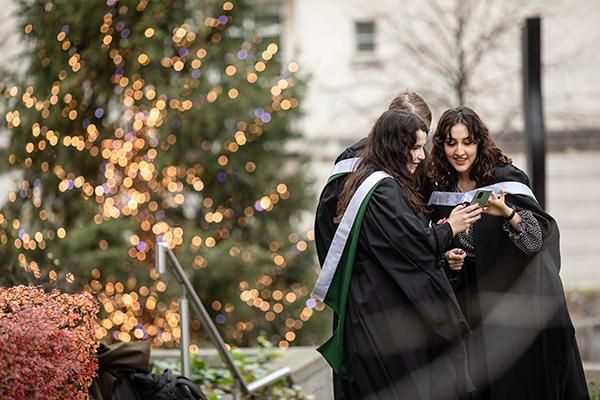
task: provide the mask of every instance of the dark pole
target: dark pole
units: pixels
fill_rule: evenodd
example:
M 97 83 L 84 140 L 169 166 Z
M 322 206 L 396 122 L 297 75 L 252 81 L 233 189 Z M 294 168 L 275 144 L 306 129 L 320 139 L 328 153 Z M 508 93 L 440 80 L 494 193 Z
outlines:
M 526 142 L 528 171 L 533 191 L 540 205 L 545 209 L 546 197 L 546 168 L 545 164 L 546 142 L 543 112 L 542 93 L 541 48 L 541 21 L 539 17 L 527 18 L 522 31 L 522 59 L 523 81 L 523 105 L 524 125 Z

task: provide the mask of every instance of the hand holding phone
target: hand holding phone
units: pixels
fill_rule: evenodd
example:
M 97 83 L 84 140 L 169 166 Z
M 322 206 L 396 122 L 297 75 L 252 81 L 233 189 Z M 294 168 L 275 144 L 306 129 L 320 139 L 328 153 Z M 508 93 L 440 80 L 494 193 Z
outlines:
M 478 204 L 481 208 L 485 207 L 492 192 L 491 190 L 478 190 L 473 197 L 473 198 L 470 204 L 472 205 L 474 204 Z

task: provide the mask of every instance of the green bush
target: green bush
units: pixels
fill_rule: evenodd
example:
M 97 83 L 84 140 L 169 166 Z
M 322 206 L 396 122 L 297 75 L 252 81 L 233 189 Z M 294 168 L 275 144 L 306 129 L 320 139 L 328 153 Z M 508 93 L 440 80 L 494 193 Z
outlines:
M 217 400 L 225 398 L 233 393 L 234 383 L 232 376 L 226 368 L 209 366 L 204 360 L 197 356 L 192 356 L 192 363 L 191 380 L 200 386 L 210 400 Z M 264 376 L 271 372 L 267 367 L 268 363 L 282 354 L 271 342 L 262 337 L 258 337 L 258 352 L 253 355 L 243 354 L 234 348 L 231 353 L 236 365 L 240 370 L 245 381 L 251 382 Z M 266 398 L 276 400 L 311 400 L 315 398 L 311 395 L 304 393 L 298 385 L 292 385 L 288 379 L 282 379 L 257 394 L 260 398 Z M 154 373 L 160 373 L 166 368 L 170 368 L 177 374 L 181 374 L 181 369 L 178 361 L 161 361 L 153 363 Z

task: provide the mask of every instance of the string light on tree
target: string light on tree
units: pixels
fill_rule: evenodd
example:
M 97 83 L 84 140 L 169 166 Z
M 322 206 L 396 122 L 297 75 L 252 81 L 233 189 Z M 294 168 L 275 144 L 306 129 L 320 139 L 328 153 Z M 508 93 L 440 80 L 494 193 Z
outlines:
M 38 15 L 21 0 L 16 3 L 23 20 L 23 41 L 30 44 L 25 81 L 1 82 L 5 125 L 11 132 L 5 164 L 21 176 L 0 212 L 0 257 L 5 260 L 9 273 L 0 279 L 47 284 L 62 287 L 83 287 L 95 294 L 102 305 L 102 317 L 95 333 L 98 338 L 109 336 L 116 340 L 151 339 L 154 345 L 174 345 L 181 335 L 175 297 L 153 267 L 154 244 L 158 238 L 175 250 L 192 275 L 197 289 L 210 302 L 214 318 L 231 344 L 249 344 L 264 329 L 279 346 L 312 341 L 300 332 L 318 308 L 302 305 L 316 274 L 308 235 L 293 231 L 292 218 L 311 206 L 304 175 L 285 171 L 284 142 L 295 135 L 291 126 L 304 89 L 295 62 L 282 66 L 278 44 L 245 30 L 243 9 L 228 1 L 171 3 L 140 1 L 132 4 L 108 0 L 100 8 L 96 2 L 82 3 L 74 13 L 63 0 L 43 1 L 46 12 Z M 190 20 L 192 13 L 203 18 Z M 286 240 L 292 234 L 300 239 Z

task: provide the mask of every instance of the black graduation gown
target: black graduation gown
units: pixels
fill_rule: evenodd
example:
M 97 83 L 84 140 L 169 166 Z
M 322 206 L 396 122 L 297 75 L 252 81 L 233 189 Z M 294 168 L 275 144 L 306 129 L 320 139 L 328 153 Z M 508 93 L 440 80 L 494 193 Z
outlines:
M 504 222 L 501 218 L 485 215 L 473 226 L 475 238 L 475 259 L 466 262 L 462 270 L 462 283 L 457 288 L 457 296 L 473 331 L 469 342 L 471 369 L 476 386 L 480 389 L 477 399 L 544 400 L 568 400 L 589 399 L 584 373 L 559 274 L 560 268 L 559 232 L 556 221 L 527 196 L 507 194 L 506 201 L 510 206 L 531 211 L 541 226 L 543 238 L 542 250 L 533 255 L 529 256 L 520 251 L 512 242 L 502 228 Z M 514 181 L 530 185 L 526 173 L 511 165 L 497 167 L 491 184 L 507 181 Z M 434 218 L 448 215 L 452 207 L 437 207 Z
M 452 233 L 449 224 L 439 225 L 429 229 L 427 219 L 417 216 L 408 204 L 400 187 L 393 179 L 387 178 L 380 183 L 368 203 L 362 224 L 349 292 L 344 337 L 344 351 L 347 379 L 338 380 L 335 395 L 336 399 L 378 399 L 455 400 L 474 389 L 467 370 L 466 353 L 463 339 L 468 333 L 468 327 L 448 280 L 438 263 L 439 255 L 451 239 Z

